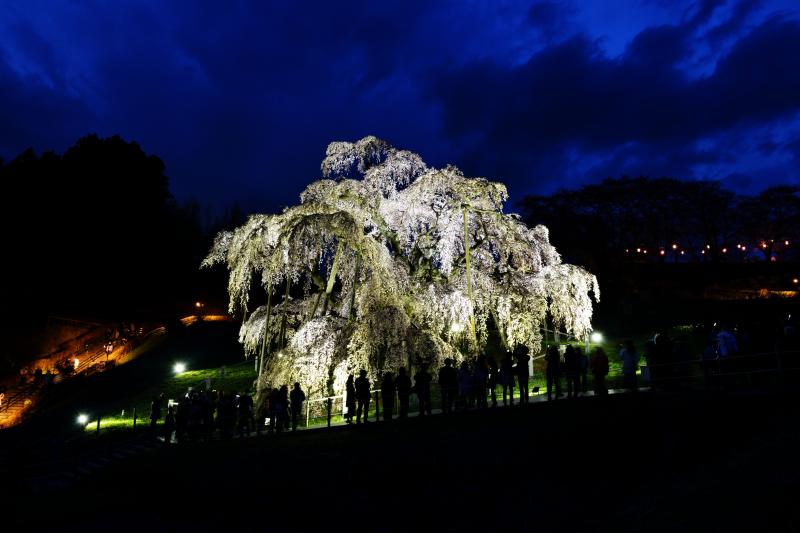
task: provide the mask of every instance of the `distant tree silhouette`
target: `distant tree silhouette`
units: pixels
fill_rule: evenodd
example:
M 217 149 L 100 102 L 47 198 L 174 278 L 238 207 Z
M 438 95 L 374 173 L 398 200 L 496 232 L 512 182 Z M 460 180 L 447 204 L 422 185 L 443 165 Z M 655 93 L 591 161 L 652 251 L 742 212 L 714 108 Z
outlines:
M 215 228 L 203 229 L 199 222 L 197 203 L 179 207 L 170 193 L 164 164 L 158 157 L 146 154 L 139 145 L 116 136 L 106 138 L 90 135 L 79 140 L 62 155 L 47 151 L 39 157 L 30 149 L 0 168 L 0 182 L 4 190 L 0 204 L 0 219 L 6 229 L 3 265 L 7 272 L 1 306 L 4 318 L 26 320 L 49 313 L 81 313 L 97 317 L 167 314 L 195 297 L 199 276 L 196 266 L 208 248 Z

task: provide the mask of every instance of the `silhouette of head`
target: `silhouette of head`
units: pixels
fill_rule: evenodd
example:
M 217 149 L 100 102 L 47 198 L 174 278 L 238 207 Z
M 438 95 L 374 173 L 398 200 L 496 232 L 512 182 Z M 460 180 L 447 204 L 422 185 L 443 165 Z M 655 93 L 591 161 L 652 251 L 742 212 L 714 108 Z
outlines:
M 405 367 L 401 367 L 398 372 L 400 376 L 404 376 L 406 375 L 406 371 Z
M 299 382 L 295 382 L 294 385 L 294 389 L 299 389 L 300 387 L 300 386 Z
M 361 369 L 359 372 L 359 376 L 362 377 L 366 377 L 367 373 L 365 369 Z
M 448 358 L 447 357 L 444 361 L 444 365 L 448 367 L 452 365 L 452 359 Z

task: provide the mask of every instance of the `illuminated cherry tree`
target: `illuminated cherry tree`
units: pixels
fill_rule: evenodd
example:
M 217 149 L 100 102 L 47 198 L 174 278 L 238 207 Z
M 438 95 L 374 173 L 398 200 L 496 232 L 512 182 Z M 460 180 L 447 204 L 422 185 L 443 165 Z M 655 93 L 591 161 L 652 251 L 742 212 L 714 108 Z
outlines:
M 235 231 L 219 233 L 203 266 L 224 263 L 229 270 L 230 312 L 246 315 L 239 335 L 247 353 L 259 357 L 259 389 L 299 381 L 315 396 L 342 392 L 347 375 L 365 367 L 373 380 L 381 373 L 426 362 L 434 369 L 448 356 L 458 361 L 484 350 L 492 330 L 506 351 L 523 344 L 538 353 L 547 321 L 578 338 L 585 338 L 591 330 L 592 300 L 600 297 L 596 277 L 579 267 L 562 263 L 543 225 L 529 228 L 515 215 L 502 212 L 508 194 L 503 184 L 480 178 L 467 178 L 453 165 L 442 169 L 429 168 L 417 154 L 397 149 L 372 136 L 353 142 L 331 142 L 321 166 L 323 178 L 310 184 L 301 195 L 301 203 L 275 215 L 254 215 Z M 265 290 L 266 304 L 248 312 L 254 277 Z

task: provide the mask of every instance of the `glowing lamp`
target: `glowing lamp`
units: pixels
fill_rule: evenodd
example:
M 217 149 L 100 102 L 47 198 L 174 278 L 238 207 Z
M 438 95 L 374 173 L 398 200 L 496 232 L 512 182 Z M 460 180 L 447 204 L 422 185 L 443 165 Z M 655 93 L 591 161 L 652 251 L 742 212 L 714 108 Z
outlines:
M 660 255 L 663 255 L 661 256 L 665 255 L 665 251 L 664 250 L 660 250 Z
M 593 343 L 597 344 L 602 342 L 603 340 L 603 335 L 599 332 L 592 332 L 590 336 L 590 341 Z
M 680 255 L 684 255 L 685 253 L 682 249 L 680 252 Z
M 641 248 L 637 248 L 636 250 L 638 254 L 639 253 L 641 252 Z
M 787 239 L 785 242 L 784 240 L 784 245 L 787 246 L 789 245 L 789 241 Z
M 84 414 L 79 414 L 77 418 L 77 423 L 84 426 L 88 423 L 88 415 Z
M 464 329 L 464 325 L 459 323 L 453 323 L 452 325 L 451 323 L 450 331 L 454 333 L 459 333 L 463 331 Z
M 795 284 L 799 284 L 797 283 L 800 282 L 800 280 L 797 278 L 795 278 L 791 281 Z
M 181 362 L 176 362 L 173 367 L 173 370 L 175 374 L 180 374 L 186 371 L 186 364 Z
M 674 250 L 678 248 L 678 245 L 676 244 L 672 244 L 672 249 Z
M 723 248 L 722 251 L 722 253 L 727 253 L 727 248 Z
M 198 301 L 194 303 L 196 308 L 200 308 L 202 307 L 202 303 Z

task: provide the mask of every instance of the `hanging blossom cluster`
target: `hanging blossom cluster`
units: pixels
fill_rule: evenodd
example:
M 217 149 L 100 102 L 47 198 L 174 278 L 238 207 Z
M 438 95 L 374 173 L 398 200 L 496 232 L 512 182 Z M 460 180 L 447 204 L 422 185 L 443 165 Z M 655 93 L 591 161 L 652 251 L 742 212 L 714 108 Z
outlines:
M 240 338 L 248 354 L 263 355 L 258 388 L 301 382 L 314 395 L 341 394 L 347 375 L 364 368 L 374 380 L 380 373 L 423 363 L 437 368 L 447 356 L 459 360 L 483 350 L 493 331 L 506 351 L 525 344 L 534 352 L 540 351 L 543 327 L 548 323 L 581 339 L 591 331 L 592 302 L 600 297 L 596 278 L 582 268 L 562 263 L 545 226 L 527 227 L 517 215 L 502 212 L 508 194 L 503 184 L 464 176 L 456 167 L 428 168 L 417 154 L 395 148 L 371 135 L 354 143 L 331 142 L 321 166 L 323 178 L 310 184 L 301 195 L 301 203 L 278 214 L 251 216 L 241 228 L 219 234 L 203 265 L 225 264 L 229 271 L 230 313 L 244 312 Z M 248 312 L 253 278 L 264 287 L 267 304 Z

